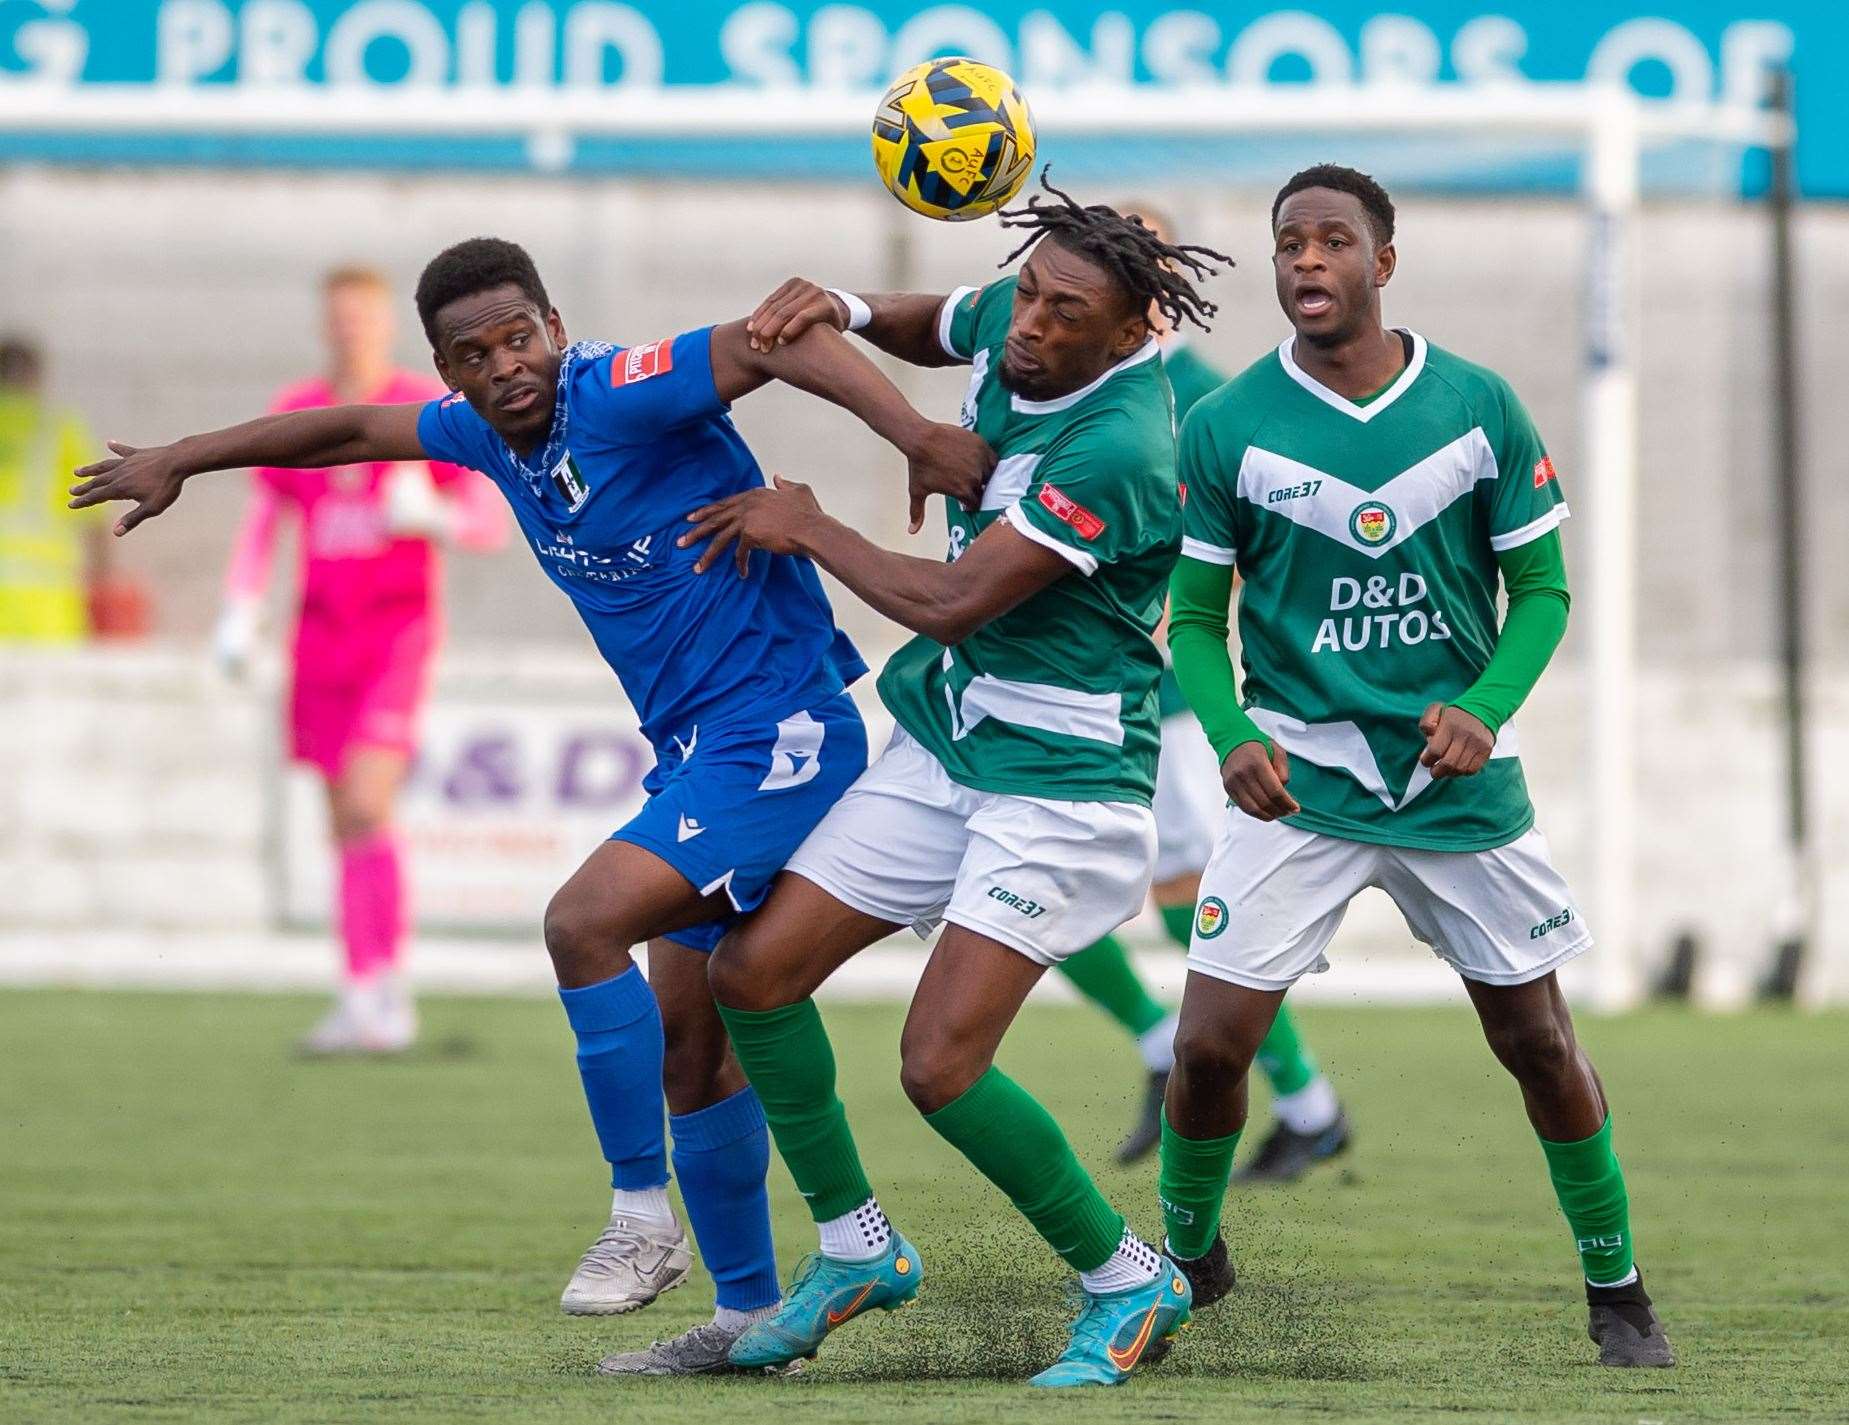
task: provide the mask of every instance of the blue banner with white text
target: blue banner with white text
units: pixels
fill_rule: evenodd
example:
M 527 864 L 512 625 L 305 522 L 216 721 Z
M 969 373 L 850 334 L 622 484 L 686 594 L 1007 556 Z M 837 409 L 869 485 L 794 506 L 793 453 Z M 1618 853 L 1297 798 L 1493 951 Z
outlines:
M 1087 83 L 1284 87 L 1305 97 L 1306 130 L 1313 129 L 1318 85 L 1500 86 L 1549 81 L 1617 80 L 1656 100 L 1762 102 L 1769 72 L 1787 65 L 1798 75 L 1800 184 L 1807 196 L 1849 198 L 1849 89 L 1833 71 L 1849 51 L 1849 5 L 1837 0 L 1743 6 L 1718 0 L 1572 5 L 1532 0 L 1410 0 L 1392 7 L 1333 0 L 1309 10 L 1255 3 L 1210 7 L 1073 0 L 986 0 L 986 4 L 812 3 L 808 0 L 678 0 L 674 5 L 593 0 L 0 0 L 0 160 L 218 162 L 386 167 L 529 167 L 534 156 L 524 143 L 404 136 L 366 139 L 7 131 L 3 117 L 8 86 L 146 85 L 154 88 L 409 86 L 464 88 L 516 107 L 535 87 L 617 86 L 638 91 L 716 84 L 782 89 L 875 88 L 907 64 L 936 53 L 969 53 L 1008 68 L 1029 96 Z M 629 140 L 579 143 L 566 166 L 583 171 L 864 177 L 864 147 L 835 141 L 784 142 L 768 133 L 699 143 Z M 1456 186 L 1554 186 L 1572 179 L 1560 163 L 1511 157 L 1472 163 L 1430 153 L 1425 166 Z M 1075 153 L 1079 165 L 1147 168 L 1152 178 L 1188 164 L 1219 166 L 1225 153 L 1170 145 L 1143 154 Z M 1726 179 L 1735 190 L 1758 170 L 1734 155 Z M 1684 186 L 1715 187 L 1713 170 L 1695 165 Z

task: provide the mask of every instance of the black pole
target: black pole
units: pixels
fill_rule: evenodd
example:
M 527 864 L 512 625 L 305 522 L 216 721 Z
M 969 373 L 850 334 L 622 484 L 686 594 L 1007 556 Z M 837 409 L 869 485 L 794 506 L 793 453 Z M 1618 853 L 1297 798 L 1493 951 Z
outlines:
M 1772 259 L 1770 317 L 1773 370 L 1773 443 L 1778 572 L 1778 612 L 1782 669 L 1788 851 L 1794 899 L 1765 989 L 1769 996 L 1788 999 L 1795 993 L 1812 929 L 1813 893 L 1806 746 L 1806 644 L 1801 496 L 1800 419 L 1794 289 L 1793 210 L 1796 198 L 1794 144 L 1788 135 L 1771 149 L 1771 179 L 1768 198 L 1771 219 Z M 1794 113 L 1792 74 L 1782 69 L 1772 76 L 1772 108 L 1789 123 Z

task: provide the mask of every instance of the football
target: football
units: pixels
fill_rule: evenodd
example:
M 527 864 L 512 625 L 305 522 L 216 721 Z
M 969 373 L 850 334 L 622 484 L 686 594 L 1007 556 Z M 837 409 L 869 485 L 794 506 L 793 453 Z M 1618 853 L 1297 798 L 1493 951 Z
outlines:
M 934 59 L 907 70 L 889 88 L 877 109 L 872 130 L 872 149 L 880 177 L 890 192 L 910 210 L 938 220 L 961 221 L 984 217 L 1008 202 L 1019 190 L 1032 168 L 1036 146 L 1032 115 L 1008 74 L 974 59 L 959 56 Z

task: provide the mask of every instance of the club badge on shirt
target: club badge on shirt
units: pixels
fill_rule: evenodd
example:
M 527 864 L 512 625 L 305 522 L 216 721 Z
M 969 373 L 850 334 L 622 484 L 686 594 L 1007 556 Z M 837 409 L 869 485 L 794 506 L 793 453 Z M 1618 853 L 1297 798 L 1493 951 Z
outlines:
M 550 474 L 555 489 L 566 504 L 570 512 L 575 513 L 583 506 L 590 493 L 589 487 L 572 456 L 567 452 Z

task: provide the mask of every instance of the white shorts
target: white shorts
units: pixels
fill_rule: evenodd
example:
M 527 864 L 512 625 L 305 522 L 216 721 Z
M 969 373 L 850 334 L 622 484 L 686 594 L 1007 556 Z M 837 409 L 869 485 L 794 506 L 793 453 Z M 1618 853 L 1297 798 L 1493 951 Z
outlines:
M 1227 800 L 1217 760 L 1201 726 L 1191 713 L 1178 713 L 1161 721 L 1161 747 L 1153 803 L 1156 824 L 1157 846 L 1154 879 L 1158 883 L 1201 871 L 1209 860 Z
M 1132 803 L 1042 799 L 975 790 L 952 781 L 939 761 L 900 727 L 882 755 L 855 781 L 798 848 L 786 867 L 857 911 L 928 934 L 943 920 L 997 940 L 1040 964 L 1055 965 L 1139 914 L 1151 883 L 1156 839 L 1152 810 Z
M 1304 974 L 1329 969 L 1324 953 L 1355 894 L 1372 885 L 1391 896 L 1412 933 L 1467 979 L 1491 985 L 1514 985 L 1540 978 L 1591 947 L 1591 937 L 1563 879 L 1551 863 L 1545 838 L 1533 828 L 1506 846 L 1479 852 L 1442 852 L 1390 847 L 1342 839 L 1254 818 L 1231 806 L 1201 883 L 1188 958 L 1189 969 L 1253 989 L 1285 990 Z

